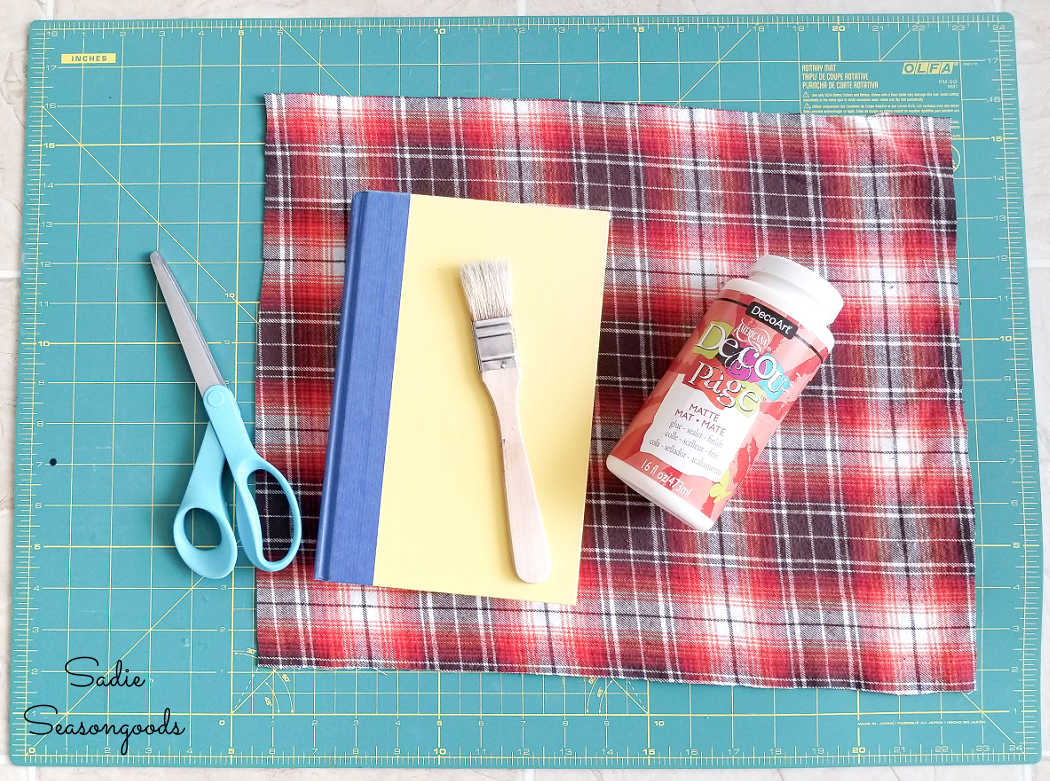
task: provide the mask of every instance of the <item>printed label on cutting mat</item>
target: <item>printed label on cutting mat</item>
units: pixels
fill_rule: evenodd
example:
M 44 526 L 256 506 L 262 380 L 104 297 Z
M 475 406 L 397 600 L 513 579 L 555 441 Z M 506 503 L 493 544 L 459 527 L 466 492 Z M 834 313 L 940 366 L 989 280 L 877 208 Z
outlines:
M 79 52 L 75 53 L 63 53 L 61 56 L 61 64 L 65 65 L 69 64 L 78 65 L 111 64 L 115 64 L 117 60 L 116 53 L 94 53 Z
M 950 114 L 958 110 L 959 74 L 954 62 L 941 59 L 851 63 L 839 63 L 819 61 L 804 61 L 799 64 L 799 86 L 802 111 L 816 113 L 869 113 L 888 112 L 899 113 Z

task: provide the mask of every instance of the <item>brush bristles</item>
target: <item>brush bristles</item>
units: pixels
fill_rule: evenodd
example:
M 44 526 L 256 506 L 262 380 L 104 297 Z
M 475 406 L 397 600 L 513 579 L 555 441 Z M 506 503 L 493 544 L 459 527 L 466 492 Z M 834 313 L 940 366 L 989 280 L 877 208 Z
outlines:
M 460 269 L 460 278 L 472 319 L 478 321 L 511 317 L 512 291 L 510 266 L 506 261 L 493 260 L 464 265 Z

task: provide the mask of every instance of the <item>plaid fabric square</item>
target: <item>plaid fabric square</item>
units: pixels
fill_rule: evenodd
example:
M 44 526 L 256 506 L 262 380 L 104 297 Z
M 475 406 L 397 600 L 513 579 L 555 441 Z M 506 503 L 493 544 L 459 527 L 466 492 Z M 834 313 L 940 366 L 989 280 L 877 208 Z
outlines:
M 976 676 L 972 498 L 961 391 L 952 153 L 949 121 L 919 117 L 833 117 L 744 113 L 645 105 L 555 101 L 271 95 L 267 97 L 265 264 L 259 319 L 256 446 L 297 486 L 304 515 L 303 551 L 286 571 L 257 576 L 258 652 L 262 665 L 396 668 L 628 677 L 778 687 L 847 687 L 899 693 L 971 690 Z M 571 607 L 323 583 L 312 580 L 316 520 L 323 472 L 350 196 L 363 188 L 607 209 L 612 217 L 578 605 Z M 829 362 L 810 384 L 712 533 L 695 532 L 633 493 L 605 470 L 603 460 L 725 279 L 745 275 L 754 259 L 767 251 L 782 254 L 815 267 L 841 290 L 847 305 L 833 328 L 838 341 Z M 261 497 L 269 545 L 282 550 L 287 536 L 284 506 L 265 489 Z

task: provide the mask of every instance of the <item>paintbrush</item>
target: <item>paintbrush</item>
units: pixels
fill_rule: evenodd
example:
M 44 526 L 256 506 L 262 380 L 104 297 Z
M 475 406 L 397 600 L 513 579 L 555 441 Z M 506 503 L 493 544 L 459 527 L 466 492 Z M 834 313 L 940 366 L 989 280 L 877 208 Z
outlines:
M 521 580 L 530 583 L 543 582 L 551 572 L 551 561 L 540 509 L 521 430 L 518 406 L 518 390 L 520 379 L 514 332 L 511 319 L 512 295 L 510 266 L 506 261 L 486 261 L 462 266 L 460 270 L 461 281 L 472 318 L 476 352 L 481 377 L 494 404 L 500 429 L 503 460 L 505 496 L 515 571 Z

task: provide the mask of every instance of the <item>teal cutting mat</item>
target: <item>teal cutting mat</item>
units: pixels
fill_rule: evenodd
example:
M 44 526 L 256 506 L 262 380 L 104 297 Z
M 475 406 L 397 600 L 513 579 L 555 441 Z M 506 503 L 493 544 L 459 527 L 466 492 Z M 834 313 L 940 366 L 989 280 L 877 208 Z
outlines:
M 1007 14 L 897 17 L 673 17 L 113 21 L 36 23 L 30 31 L 17 445 L 10 754 L 19 763 L 555 767 L 730 767 L 1034 761 L 1039 755 L 1040 519 L 1020 164 L 1013 21 Z M 255 667 L 252 569 L 242 566 L 225 582 L 200 581 L 178 563 L 169 526 L 202 431 L 202 410 L 144 255 L 157 245 L 171 259 L 249 421 L 252 416 L 255 321 L 261 254 L 263 92 L 278 90 L 636 100 L 739 109 L 841 113 L 886 111 L 949 114 L 955 122 L 965 395 L 977 506 L 979 687 L 975 693 L 905 697 L 826 690 L 778 691 L 575 678 L 367 671 L 273 671 Z M 180 734 L 129 735 L 93 734 L 91 725 L 163 725 L 165 708 Z M 109 675 L 118 662 L 146 681 L 138 686 L 87 686 L 94 661 Z

